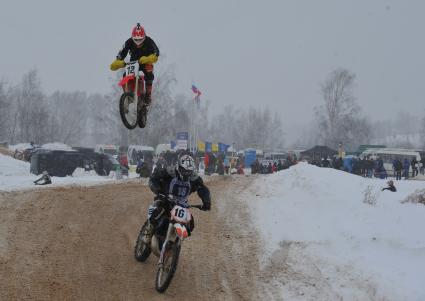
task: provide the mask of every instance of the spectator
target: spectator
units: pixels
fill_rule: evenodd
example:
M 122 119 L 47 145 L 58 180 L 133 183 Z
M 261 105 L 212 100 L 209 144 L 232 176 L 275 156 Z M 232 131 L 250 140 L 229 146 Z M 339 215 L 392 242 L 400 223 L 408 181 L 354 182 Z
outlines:
M 396 192 L 396 187 L 394 185 L 393 181 L 391 180 L 387 182 L 388 186 L 388 187 L 380 189 L 382 190 L 380 191 L 389 190 L 393 192 Z
M 217 173 L 220 175 L 224 175 L 225 170 L 223 161 L 221 157 L 219 157 L 217 161 Z
M 408 159 L 406 158 L 405 157 L 403 164 L 403 170 L 404 170 L 403 175 L 407 181 L 408 177 L 409 179 L 409 172 L 410 164 Z
M 251 168 L 251 174 L 261 173 L 261 167 L 257 157 L 257 159 L 252 163 Z
M 224 162 L 225 173 L 228 175 L 230 171 L 230 161 L 228 157 L 226 156 L 225 155 Z
M 209 153 L 205 153 L 204 159 L 205 171 L 206 174 L 209 174 L 209 160 L 210 162 L 209 157 L 210 159 Z
M 122 152 L 119 156 L 119 161 L 120 165 L 121 165 L 127 168 L 128 169 L 129 169 L 128 162 L 127 154 L 123 153 Z
M 413 177 L 417 176 L 419 172 L 418 169 L 418 160 L 417 162 L 416 157 L 412 157 L 414 158 L 411 161 L 412 173 L 412 177 Z
M 244 169 L 243 163 L 240 162 L 237 166 L 237 174 L 244 175 L 244 172 L 243 167 Z
M 420 172 L 423 176 L 425 173 L 425 155 L 420 156 L 422 157 L 420 161 Z
M 367 176 L 368 178 L 372 178 L 373 176 L 374 164 L 374 160 L 372 158 L 368 158 L 366 161 Z
M 279 159 L 277 166 L 277 170 L 279 171 L 283 169 L 283 167 L 282 160 Z
M 402 164 L 400 160 L 399 159 L 395 159 L 393 162 L 393 166 L 396 179 L 397 180 L 401 180 Z
M 270 174 L 273 172 L 272 166 L 271 162 L 269 162 L 267 168 L 267 173 Z
M 277 164 L 275 161 L 272 166 L 272 173 L 273 173 L 277 172 Z
M 139 177 L 142 177 L 142 168 L 144 164 L 143 159 L 144 158 L 139 158 L 138 163 L 137 161 L 136 173 L 139 174 Z

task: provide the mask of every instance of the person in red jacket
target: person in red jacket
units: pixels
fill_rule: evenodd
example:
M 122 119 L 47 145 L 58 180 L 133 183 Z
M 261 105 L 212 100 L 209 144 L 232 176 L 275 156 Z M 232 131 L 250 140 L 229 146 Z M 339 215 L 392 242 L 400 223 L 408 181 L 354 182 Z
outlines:
M 111 63 L 110 68 L 113 72 L 125 66 L 124 58 L 130 53 L 130 61 L 134 61 L 138 60 L 140 65 L 140 70 L 143 70 L 145 81 L 145 104 L 149 105 L 151 102 L 152 87 L 154 78 L 153 69 L 153 64 L 158 61 L 159 54 L 159 50 L 153 39 L 146 35 L 144 28 L 138 23 L 132 30 L 131 38 L 127 39 L 122 48 L 119 52 L 115 60 Z
M 205 168 L 205 172 L 208 172 L 209 170 L 209 154 L 207 153 L 205 153 L 204 160 Z

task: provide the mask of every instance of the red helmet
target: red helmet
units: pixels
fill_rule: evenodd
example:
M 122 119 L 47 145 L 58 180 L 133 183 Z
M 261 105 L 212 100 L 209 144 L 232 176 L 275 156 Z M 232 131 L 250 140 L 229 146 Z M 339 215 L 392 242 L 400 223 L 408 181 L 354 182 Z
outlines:
M 144 28 L 139 24 L 141 23 L 137 23 L 137 25 L 133 28 L 132 33 L 132 38 L 134 42 L 137 46 L 140 46 L 143 42 L 144 41 L 146 36 Z

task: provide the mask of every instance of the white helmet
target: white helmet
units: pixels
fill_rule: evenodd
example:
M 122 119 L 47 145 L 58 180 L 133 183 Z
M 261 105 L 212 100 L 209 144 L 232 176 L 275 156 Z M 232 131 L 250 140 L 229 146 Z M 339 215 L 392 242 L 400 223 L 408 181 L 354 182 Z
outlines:
M 195 170 L 195 162 L 193 158 L 189 155 L 185 154 L 178 158 L 178 160 L 176 168 L 177 172 L 181 179 L 185 180 L 187 181 L 194 172 Z

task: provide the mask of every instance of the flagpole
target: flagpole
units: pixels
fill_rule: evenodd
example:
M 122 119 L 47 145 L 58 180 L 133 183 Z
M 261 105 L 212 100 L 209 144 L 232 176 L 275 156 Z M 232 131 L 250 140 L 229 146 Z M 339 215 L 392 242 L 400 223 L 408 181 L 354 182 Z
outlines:
M 193 132 L 194 116 L 194 102 L 192 99 L 192 106 L 191 110 L 192 108 L 191 121 L 191 146 L 190 150 L 193 151 Z

